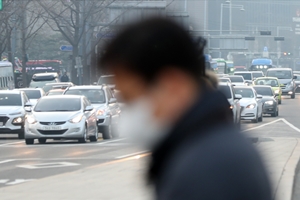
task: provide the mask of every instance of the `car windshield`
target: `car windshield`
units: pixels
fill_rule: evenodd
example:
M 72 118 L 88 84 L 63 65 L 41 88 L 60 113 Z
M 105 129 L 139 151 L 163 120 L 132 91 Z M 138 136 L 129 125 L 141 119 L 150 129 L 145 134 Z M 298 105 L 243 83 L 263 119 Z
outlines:
M 21 95 L 19 94 L 0 94 L 0 106 L 22 106 L 22 104 Z
M 256 89 L 257 94 L 265 96 L 273 96 L 273 93 L 271 88 L 267 87 L 254 87 L 255 91 Z
M 254 81 L 255 85 L 267 85 L 273 87 L 279 87 L 279 84 L 277 80 L 275 79 L 258 79 L 260 80 L 256 80 L 255 83 Z
M 52 83 L 56 82 L 56 80 L 46 81 L 33 81 L 33 79 L 30 83 L 29 88 L 42 88 L 48 83 Z
M 243 78 L 241 77 L 228 77 L 231 81 L 231 82 L 235 83 L 236 82 L 244 82 Z
M 262 72 L 252 72 L 252 74 L 253 78 L 257 78 L 262 77 L 264 76 Z
M 39 99 L 41 96 L 41 92 L 38 90 L 21 90 L 24 91 L 28 98 L 31 99 Z
M 252 80 L 252 78 L 251 73 L 236 73 L 235 75 L 243 76 L 244 80 Z
M 43 99 L 44 98 L 40 99 L 34 108 L 34 111 L 39 112 L 66 112 L 79 111 L 81 108 L 81 102 L 80 98 L 49 98 Z
M 235 92 L 236 94 L 240 94 L 243 98 L 254 98 L 254 94 L 252 89 L 248 88 L 235 88 Z
M 219 88 L 220 91 L 224 94 L 227 99 L 231 99 L 232 97 L 230 87 L 227 85 L 220 85 Z
M 283 70 L 281 71 L 268 71 L 267 74 L 268 77 L 277 77 L 279 79 L 292 79 L 292 72 L 289 70 Z
M 65 93 L 65 95 L 82 95 L 86 97 L 92 104 L 102 104 L 106 102 L 105 94 L 103 90 L 101 89 L 70 89 L 72 90 L 67 90 Z

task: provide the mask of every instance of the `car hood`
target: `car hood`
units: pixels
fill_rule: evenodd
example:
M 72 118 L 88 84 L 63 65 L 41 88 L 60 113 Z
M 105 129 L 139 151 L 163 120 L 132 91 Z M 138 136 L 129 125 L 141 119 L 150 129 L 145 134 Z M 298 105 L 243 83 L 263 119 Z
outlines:
M 91 104 L 95 109 L 96 110 L 101 109 L 105 109 L 107 107 L 106 104 Z
M 281 84 L 286 84 L 292 81 L 292 79 L 278 79 Z
M 252 103 L 256 103 L 255 99 L 251 98 L 241 98 L 243 99 L 239 100 L 241 106 L 245 107 Z
M 35 118 L 37 121 L 48 122 L 55 122 L 66 121 L 71 119 L 76 115 L 82 112 L 78 111 L 74 111 L 76 112 L 34 112 L 32 113 Z
M 270 101 L 271 100 L 275 101 L 274 97 L 270 96 L 263 96 L 262 101 L 263 102 Z
M 0 115 L 5 115 L 14 113 L 18 112 L 25 113 L 24 108 L 21 106 L 0 106 Z

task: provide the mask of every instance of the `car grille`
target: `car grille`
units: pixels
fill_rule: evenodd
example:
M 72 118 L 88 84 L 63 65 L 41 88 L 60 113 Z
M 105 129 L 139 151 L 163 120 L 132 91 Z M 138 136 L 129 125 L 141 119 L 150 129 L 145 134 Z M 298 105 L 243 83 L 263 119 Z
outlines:
M 65 121 L 63 122 L 40 122 L 40 124 L 45 125 L 61 125 L 67 123 Z
M 10 118 L 5 116 L 6 117 L 1 116 L 3 117 L 0 117 L 0 122 L 3 122 L 3 125 L 7 124 L 6 123 L 9 119 Z
M 50 131 L 46 130 L 40 130 L 38 129 L 39 132 L 44 135 L 61 135 L 65 133 L 68 129 L 58 130 L 48 130 Z
M 99 123 L 103 123 L 104 121 L 104 119 L 98 119 L 97 122 Z
M 287 84 L 282 84 L 285 86 L 279 86 L 283 89 L 285 89 Z

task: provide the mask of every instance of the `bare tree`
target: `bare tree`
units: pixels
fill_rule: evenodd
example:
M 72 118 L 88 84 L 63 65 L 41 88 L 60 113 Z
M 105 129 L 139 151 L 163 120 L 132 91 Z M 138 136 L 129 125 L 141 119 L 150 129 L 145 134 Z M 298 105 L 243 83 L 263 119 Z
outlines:
M 47 23 L 52 29 L 54 31 L 60 32 L 73 48 L 72 53 L 72 62 L 71 77 L 72 81 L 78 84 L 79 83 L 78 72 L 79 71 L 74 68 L 75 64 L 75 58 L 79 56 L 82 57 L 83 71 L 84 75 L 89 81 L 89 70 L 87 67 L 88 64 L 87 59 L 91 53 L 91 49 L 95 49 L 94 48 L 91 41 L 93 37 L 95 28 L 102 25 L 98 23 L 101 22 L 107 17 L 106 12 L 107 6 L 111 4 L 115 0 L 59 0 L 55 1 L 47 0 L 40 0 L 39 3 L 45 10 L 47 12 L 50 19 Z
M 16 18 L 17 18 L 19 22 L 17 27 L 21 32 L 21 43 L 22 65 L 22 69 L 23 85 L 26 86 L 28 85 L 28 75 L 26 72 L 26 67 L 27 69 L 26 63 L 28 59 L 27 51 L 32 42 L 34 38 L 37 34 L 47 22 L 48 21 L 43 18 L 45 15 L 44 9 L 38 4 L 38 0 L 22 0 L 15 4 L 17 9 L 16 14 Z

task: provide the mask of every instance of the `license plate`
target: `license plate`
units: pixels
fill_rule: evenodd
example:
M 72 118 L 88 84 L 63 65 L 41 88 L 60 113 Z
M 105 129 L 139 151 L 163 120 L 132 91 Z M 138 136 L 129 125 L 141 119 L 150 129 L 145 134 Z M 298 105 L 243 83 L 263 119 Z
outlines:
M 42 129 L 47 130 L 61 130 L 61 126 L 44 126 L 44 128 Z
M 3 126 L 5 124 L 2 122 L 0 122 L 0 126 Z

